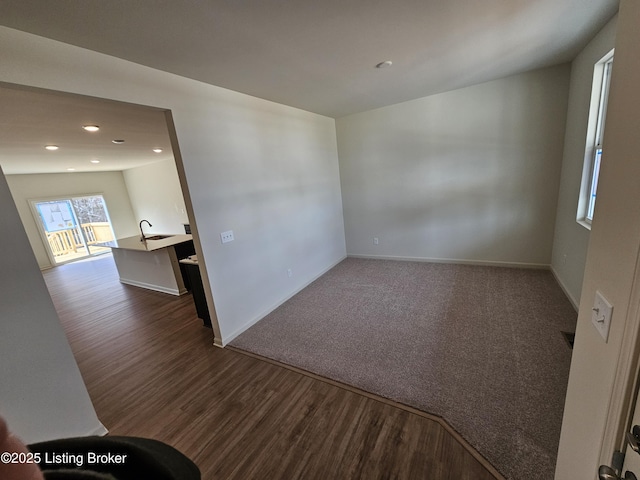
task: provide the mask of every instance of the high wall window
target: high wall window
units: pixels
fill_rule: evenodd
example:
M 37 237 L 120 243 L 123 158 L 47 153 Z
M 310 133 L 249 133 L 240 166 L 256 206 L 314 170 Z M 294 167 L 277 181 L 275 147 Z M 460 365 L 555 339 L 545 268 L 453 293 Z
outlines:
M 601 162 L 603 157 L 603 142 L 611 73 L 613 62 L 613 50 L 595 64 L 587 141 L 585 153 L 585 162 L 577 221 L 589 229 L 592 222 L 595 208 L 597 188 Z

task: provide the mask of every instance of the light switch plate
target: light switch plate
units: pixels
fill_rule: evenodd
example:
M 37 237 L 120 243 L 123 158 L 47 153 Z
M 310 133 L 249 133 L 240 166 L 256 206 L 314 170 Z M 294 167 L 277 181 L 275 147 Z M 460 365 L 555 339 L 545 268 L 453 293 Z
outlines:
M 593 308 L 592 309 L 592 322 L 606 343 L 608 339 L 609 329 L 610 329 L 613 307 L 604 297 L 599 291 L 596 291 L 596 295 Z

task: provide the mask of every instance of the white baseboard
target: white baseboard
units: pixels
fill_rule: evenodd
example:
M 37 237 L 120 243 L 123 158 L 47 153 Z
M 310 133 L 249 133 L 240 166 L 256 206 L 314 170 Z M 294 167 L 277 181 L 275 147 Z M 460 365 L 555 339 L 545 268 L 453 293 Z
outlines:
M 542 269 L 549 270 L 551 265 L 545 264 L 518 262 L 510 262 L 496 261 L 461 259 L 441 258 L 419 257 L 392 256 L 372 255 L 364 255 L 348 254 L 347 256 L 351 258 L 373 259 L 384 260 L 409 261 L 432 263 L 457 264 L 467 265 L 492 266 L 518 268 Z
M 579 310 L 579 303 L 569 291 L 557 273 L 553 266 L 551 266 L 550 269 L 556 281 L 563 291 L 569 300 L 577 313 Z
M 417 257 L 378 256 L 372 255 L 354 255 L 348 254 L 348 257 L 355 258 L 406 261 L 413 261 L 433 263 L 462 264 L 484 266 L 493 266 L 513 268 L 521 268 L 542 269 L 551 271 L 556 281 L 569 301 L 577 312 L 579 309 L 579 302 L 569 291 L 566 286 L 562 281 L 552 265 L 544 264 L 513 262 L 499 262 L 493 261 L 471 260 L 431 258 Z
M 121 283 L 134 286 L 169 294 L 179 296 L 187 293 L 186 288 L 182 293 L 177 289 L 170 288 L 138 281 L 120 278 Z
M 328 267 L 323 270 L 301 286 L 295 290 L 279 300 L 277 302 L 267 309 L 223 339 L 214 339 L 214 346 L 223 347 L 232 341 L 238 336 L 287 301 L 337 265 L 348 257 L 345 255 L 337 261 L 333 263 Z
M 86 436 L 104 436 L 108 434 L 109 432 L 107 428 L 101 423 L 100 424 L 100 425 L 94 429 L 92 431 L 88 432 Z
M 440 258 L 409 257 L 391 256 L 360 255 L 348 254 L 337 261 L 325 269 L 291 293 L 284 297 L 267 309 L 223 339 L 214 338 L 214 346 L 222 348 L 233 340 L 242 333 L 294 296 L 341 262 L 346 258 L 355 258 L 385 260 L 408 261 L 415 261 L 429 263 L 435 263 L 458 264 L 484 266 L 494 266 L 512 268 L 523 268 L 551 270 L 563 291 L 567 296 L 572 305 L 577 309 L 575 299 L 570 295 L 549 264 L 544 264 L 517 262 L 485 261 L 479 260 L 444 259 Z

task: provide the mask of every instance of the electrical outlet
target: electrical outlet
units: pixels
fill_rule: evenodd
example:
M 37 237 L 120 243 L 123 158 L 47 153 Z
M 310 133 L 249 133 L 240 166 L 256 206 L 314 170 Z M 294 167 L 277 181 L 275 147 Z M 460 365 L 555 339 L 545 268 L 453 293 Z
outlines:
M 609 329 L 610 329 L 613 307 L 604 297 L 599 291 L 596 291 L 596 295 L 593 308 L 592 309 L 592 323 L 598 331 L 606 343 L 608 339 Z
M 221 241 L 223 244 L 226 243 L 232 242 L 234 239 L 234 235 L 232 230 L 224 232 L 223 231 L 220 235 L 221 237 Z
M 289 278 L 293 276 L 293 274 L 292 269 L 287 269 L 287 275 Z
M 379 239 L 378 237 L 374 237 L 373 239 L 373 243 L 374 245 L 378 245 L 379 243 Z

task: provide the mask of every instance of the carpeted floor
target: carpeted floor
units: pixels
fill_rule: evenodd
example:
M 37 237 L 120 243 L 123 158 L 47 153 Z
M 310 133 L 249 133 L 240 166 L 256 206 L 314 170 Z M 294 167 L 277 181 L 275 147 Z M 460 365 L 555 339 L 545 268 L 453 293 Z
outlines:
M 539 270 L 348 258 L 234 340 L 230 345 L 337 380 L 443 417 L 502 473 L 511 480 L 553 479 L 571 356 L 571 351 L 561 332 L 575 331 L 576 313 L 549 271 Z

